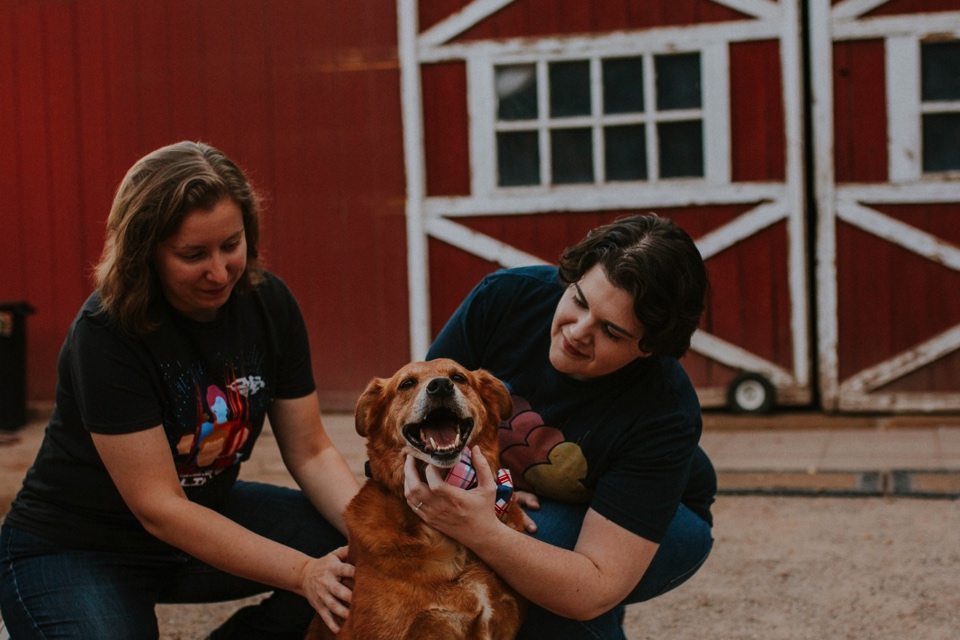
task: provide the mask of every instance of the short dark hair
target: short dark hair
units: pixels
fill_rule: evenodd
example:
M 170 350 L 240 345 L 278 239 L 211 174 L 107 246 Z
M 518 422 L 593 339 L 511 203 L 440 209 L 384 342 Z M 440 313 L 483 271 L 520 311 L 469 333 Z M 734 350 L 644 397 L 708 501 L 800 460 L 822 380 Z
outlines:
M 672 221 L 651 213 L 624 217 L 594 229 L 581 241 L 565 250 L 559 261 L 559 280 L 566 286 L 576 283 L 596 264 L 601 264 L 612 284 L 632 294 L 635 314 L 645 332 L 638 343 L 644 353 L 680 358 L 686 351 L 703 313 L 709 284 L 703 260 L 691 237 Z
M 95 275 L 102 306 L 128 333 L 144 333 L 157 327 L 148 317 L 149 306 L 163 294 L 153 265 L 157 246 L 176 232 L 185 218 L 196 209 L 211 210 L 223 199 L 230 199 L 241 209 L 247 250 L 246 268 L 237 284 L 237 291 L 249 290 L 263 279 L 263 272 L 259 260 L 260 218 L 260 200 L 241 169 L 220 151 L 200 142 L 182 141 L 153 151 L 136 162 L 129 170 L 119 186 L 107 222 L 107 238 Z

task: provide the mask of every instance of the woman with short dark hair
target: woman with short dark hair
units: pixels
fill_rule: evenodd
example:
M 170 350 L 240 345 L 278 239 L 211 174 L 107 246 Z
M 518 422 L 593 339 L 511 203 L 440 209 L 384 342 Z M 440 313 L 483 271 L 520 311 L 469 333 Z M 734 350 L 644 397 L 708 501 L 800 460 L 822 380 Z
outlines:
M 704 309 L 708 281 L 702 258 L 690 236 L 670 221 L 652 214 L 622 218 L 600 227 L 563 253 L 558 267 L 540 266 L 501 270 L 486 277 L 466 298 L 429 349 L 428 358 L 449 357 L 472 369 L 483 368 L 500 378 L 513 394 L 514 416 L 500 426 L 501 464 L 510 470 L 521 503 L 527 508 L 529 536 L 502 525 L 492 509 L 497 484 L 483 457 L 475 454 L 479 486 L 468 492 L 444 483 L 435 468 L 427 467 L 425 479 L 419 478 L 411 460 L 405 469 L 408 499 L 425 522 L 465 544 L 532 603 L 518 638 L 623 639 L 623 605 L 647 600 L 678 586 L 699 569 L 712 548 L 710 508 L 716 492 L 716 476 L 709 460 L 698 445 L 703 423 L 695 390 L 677 359 L 685 353 Z

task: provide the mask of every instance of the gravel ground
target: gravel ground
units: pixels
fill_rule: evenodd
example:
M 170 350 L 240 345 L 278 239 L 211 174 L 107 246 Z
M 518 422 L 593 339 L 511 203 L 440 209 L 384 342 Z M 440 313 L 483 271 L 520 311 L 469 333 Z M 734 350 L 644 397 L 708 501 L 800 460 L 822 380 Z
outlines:
M 960 618 L 960 502 L 948 500 L 801 497 L 721 496 L 716 505 L 715 551 L 700 572 L 684 586 L 653 601 L 628 607 L 625 628 L 629 640 L 702 640 L 706 639 L 811 640 L 838 639 L 875 640 L 951 640 L 959 636 Z M 198 640 L 236 608 L 238 602 L 215 605 L 165 606 L 158 607 L 163 640 Z
M 682 587 L 653 601 L 628 607 L 625 629 L 629 640 L 748 640 L 951 640 L 960 636 L 960 501 L 943 499 L 734 496 L 720 496 L 715 507 L 715 547 L 712 555 L 696 576 Z M 162 640 L 200 640 L 246 601 L 206 605 L 165 605 L 158 607 Z M 31 461 L 44 429 L 39 420 L 23 430 L 14 440 L 0 441 L 0 515 L 5 512 Z M 243 476 L 280 484 L 291 482 L 271 442 L 272 434 L 265 432 L 253 458 L 244 465 Z M 351 466 L 362 470 L 363 453 L 348 423 L 332 431 Z

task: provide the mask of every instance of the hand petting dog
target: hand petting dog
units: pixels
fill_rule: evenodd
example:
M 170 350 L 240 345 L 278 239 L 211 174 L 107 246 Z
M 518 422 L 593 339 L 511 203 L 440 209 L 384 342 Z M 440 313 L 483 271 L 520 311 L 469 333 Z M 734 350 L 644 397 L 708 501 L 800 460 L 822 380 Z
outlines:
M 446 470 L 430 465 L 425 466 L 423 480 L 417 470 L 415 458 L 411 455 L 407 455 L 404 468 L 404 495 L 411 508 L 430 526 L 455 539 L 468 531 L 476 532 L 485 525 L 496 526 L 499 518 L 491 517 L 489 506 L 495 503 L 498 485 L 492 470 L 477 446 L 476 446 L 473 450 L 473 462 L 477 477 L 477 484 L 468 491 L 446 482 Z M 515 492 L 514 502 L 531 509 L 539 509 L 539 503 L 535 495 L 524 492 Z M 520 513 L 523 528 L 532 533 L 536 531 L 536 523 L 517 506 L 513 506 Z M 444 499 L 433 500 L 438 495 Z

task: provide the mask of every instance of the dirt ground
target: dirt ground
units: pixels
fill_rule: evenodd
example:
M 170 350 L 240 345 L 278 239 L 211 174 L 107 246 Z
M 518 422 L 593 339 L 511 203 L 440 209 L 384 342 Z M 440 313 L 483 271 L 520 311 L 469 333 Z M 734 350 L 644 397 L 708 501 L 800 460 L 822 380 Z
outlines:
M 625 628 L 629 640 L 749 640 L 952 640 L 960 634 L 960 501 L 947 499 L 741 496 L 721 495 L 715 506 L 715 549 L 698 575 L 677 590 L 652 601 L 628 607 Z M 163 605 L 158 607 L 162 640 L 199 640 L 246 601 L 206 605 Z M 23 430 L 16 442 L 0 445 L 0 514 L 5 512 L 42 437 L 42 424 Z M 283 484 L 290 479 L 272 450 L 267 432 L 254 457 L 245 465 L 244 476 Z M 362 469 L 363 451 L 344 446 L 349 464 Z
M 960 502 L 945 500 L 858 498 L 721 496 L 716 506 L 715 548 L 710 558 L 693 580 L 656 600 L 628 607 L 625 628 L 629 640 L 754 640 L 953 640 L 960 630 Z M 197 640 L 234 610 L 236 603 L 218 605 L 162 606 L 158 608 L 163 640 Z

